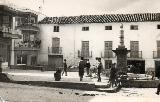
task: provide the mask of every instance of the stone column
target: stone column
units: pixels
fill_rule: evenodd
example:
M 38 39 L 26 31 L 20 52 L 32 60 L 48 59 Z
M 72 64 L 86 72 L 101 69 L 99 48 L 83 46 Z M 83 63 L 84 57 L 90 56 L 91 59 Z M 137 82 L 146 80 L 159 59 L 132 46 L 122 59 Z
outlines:
M 116 54 L 117 58 L 117 66 L 119 73 L 121 73 L 126 74 L 127 72 L 127 54 L 131 51 L 126 49 L 128 48 L 125 48 L 124 41 L 124 35 L 123 24 L 119 27 L 121 28 L 120 33 L 120 44 L 117 49 L 116 47 L 116 50 L 111 50 Z

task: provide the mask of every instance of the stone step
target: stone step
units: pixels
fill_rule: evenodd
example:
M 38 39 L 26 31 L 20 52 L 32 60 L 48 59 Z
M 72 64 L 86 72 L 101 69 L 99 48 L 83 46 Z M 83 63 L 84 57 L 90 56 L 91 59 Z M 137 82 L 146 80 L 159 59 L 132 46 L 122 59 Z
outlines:
M 121 86 L 117 86 L 119 87 L 107 88 L 96 88 L 97 90 L 95 91 L 105 92 L 110 93 L 114 93 L 118 92 L 121 88 Z
M 98 88 L 110 88 L 110 84 L 100 84 L 96 85 L 95 83 L 95 87 Z

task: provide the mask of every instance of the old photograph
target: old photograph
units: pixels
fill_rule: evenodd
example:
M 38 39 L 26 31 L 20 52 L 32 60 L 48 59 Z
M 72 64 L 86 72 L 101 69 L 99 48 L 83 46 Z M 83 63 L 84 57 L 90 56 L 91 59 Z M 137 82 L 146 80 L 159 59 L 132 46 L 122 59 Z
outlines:
M 0 102 L 159 102 L 160 100 L 160 20 L 160 0 L 0 0 Z

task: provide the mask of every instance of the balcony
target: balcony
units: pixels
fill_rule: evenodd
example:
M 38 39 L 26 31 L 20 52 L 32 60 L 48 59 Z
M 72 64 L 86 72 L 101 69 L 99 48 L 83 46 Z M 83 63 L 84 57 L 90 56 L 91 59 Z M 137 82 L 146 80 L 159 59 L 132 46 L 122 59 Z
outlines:
M 112 50 L 108 51 L 104 51 L 104 53 L 101 52 L 101 57 L 104 58 L 109 58 L 107 59 L 111 58 L 115 58 L 116 57 L 115 53 L 112 52 Z
M 39 50 L 40 48 L 41 40 L 35 40 L 33 41 L 18 41 L 16 42 L 15 40 L 15 45 L 14 50 L 21 50 L 30 51 Z
M 18 29 L 19 29 L 23 31 L 30 31 L 39 32 L 40 30 L 38 26 L 38 24 L 30 23 L 23 23 L 25 24 L 21 24 L 15 28 Z
M 21 32 L 18 30 L 14 30 L 9 27 L 4 26 L 0 26 L 0 34 L 3 34 L 1 36 L 5 38 L 19 39 L 23 38 L 22 37 Z
M 136 59 L 142 59 L 142 51 L 129 51 L 131 52 L 127 54 L 127 58 Z
M 160 51 L 153 51 L 153 58 L 155 59 L 160 58 Z
M 48 47 L 48 54 L 51 55 L 62 55 L 62 47 Z
M 87 52 L 83 51 L 83 52 L 79 50 L 78 51 L 78 57 L 81 58 L 79 57 L 84 57 L 85 59 L 90 58 L 92 58 L 92 51 Z

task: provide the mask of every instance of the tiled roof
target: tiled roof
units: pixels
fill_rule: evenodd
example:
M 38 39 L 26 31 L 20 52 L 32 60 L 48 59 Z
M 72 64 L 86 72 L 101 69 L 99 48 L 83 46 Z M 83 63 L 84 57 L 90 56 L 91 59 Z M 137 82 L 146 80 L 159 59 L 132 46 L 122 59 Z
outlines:
M 41 24 L 69 24 L 86 23 L 102 23 L 119 22 L 139 22 L 156 21 L 160 21 L 160 13 L 140 13 L 138 14 L 113 14 L 97 15 L 85 15 L 75 16 L 71 16 L 65 17 L 67 16 L 59 17 L 46 17 L 38 23 Z

